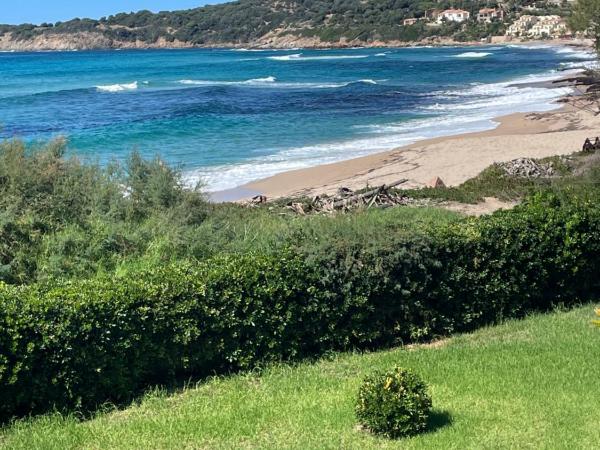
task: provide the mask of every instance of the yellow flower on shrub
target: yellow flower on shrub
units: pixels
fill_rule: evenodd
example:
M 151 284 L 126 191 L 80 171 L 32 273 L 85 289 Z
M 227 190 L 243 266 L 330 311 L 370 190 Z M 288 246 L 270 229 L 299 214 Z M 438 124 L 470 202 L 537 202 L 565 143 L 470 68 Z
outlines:
M 592 323 L 597 326 L 600 327 L 600 320 L 594 320 L 593 319 Z M 600 309 L 596 309 L 595 311 L 596 315 L 600 319 Z
M 388 390 L 393 381 L 393 380 L 390 376 L 388 379 L 387 377 L 384 387 L 384 389 Z
M 360 387 L 355 411 L 359 424 L 371 432 L 393 438 L 397 438 L 413 435 L 426 430 L 428 421 L 432 406 L 432 402 L 427 390 L 427 386 L 418 375 L 407 369 L 397 367 L 387 372 L 376 372 L 366 377 Z

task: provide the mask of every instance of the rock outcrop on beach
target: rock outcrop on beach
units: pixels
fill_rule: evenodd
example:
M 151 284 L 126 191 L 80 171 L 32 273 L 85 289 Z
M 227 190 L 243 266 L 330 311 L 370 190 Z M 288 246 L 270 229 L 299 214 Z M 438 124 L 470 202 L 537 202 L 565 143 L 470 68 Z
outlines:
M 86 50 L 141 48 L 185 48 L 194 47 L 191 44 L 178 41 L 168 42 L 163 38 L 159 38 L 156 42 L 150 43 L 138 40 L 132 41 L 123 41 L 112 39 L 98 32 L 79 32 L 77 33 L 53 34 L 43 33 L 29 39 L 15 39 L 10 32 L 0 37 L 0 50 L 21 52 L 32 51 L 63 51 Z

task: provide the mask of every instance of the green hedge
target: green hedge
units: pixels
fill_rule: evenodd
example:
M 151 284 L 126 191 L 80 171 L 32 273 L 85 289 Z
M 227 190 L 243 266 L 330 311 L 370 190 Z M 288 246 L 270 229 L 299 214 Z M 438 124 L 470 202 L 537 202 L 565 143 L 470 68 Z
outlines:
M 330 350 L 380 348 L 465 330 L 561 304 L 572 304 L 598 295 L 600 283 L 600 212 L 595 205 L 582 202 L 561 202 L 557 197 L 539 197 L 514 210 L 445 226 L 420 237 L 393 234 L 370 244 L 352 245 L 343 240 L 293 249 L 278 255 L 221 256 L 194 266 L 187 265 L 140 272 L 117 278 L 15 287 L 0 284 L 0 420 L 55 408 L 90 410 L 105 402 L 125 403 L 149 386 L 171 382 L 182 377 L 199 376 L 255 367 L 265 362 L 313 357 Z

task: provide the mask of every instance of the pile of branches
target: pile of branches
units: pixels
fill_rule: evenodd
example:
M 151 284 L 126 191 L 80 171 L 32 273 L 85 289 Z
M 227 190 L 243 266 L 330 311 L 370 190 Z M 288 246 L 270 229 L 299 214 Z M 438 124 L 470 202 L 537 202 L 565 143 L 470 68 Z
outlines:
M 366 191 L 355 192 L 348 188 L 343 187 L 339 189 L 337 195 L 333 196 L 324 195 L 315 197 L 309 203 L 292 202 L 287 205 L 287 208 L 300 215 L 304 215 L 310 213 L 332 213 L 338 211 L 344 212 L 359 209 L 368 209 L 373 207 L 384 208 L 409 204 L 411 199 L 394 189 L 396 187 L 409 181 L 404 179 L 387 185 L 383 185 Z

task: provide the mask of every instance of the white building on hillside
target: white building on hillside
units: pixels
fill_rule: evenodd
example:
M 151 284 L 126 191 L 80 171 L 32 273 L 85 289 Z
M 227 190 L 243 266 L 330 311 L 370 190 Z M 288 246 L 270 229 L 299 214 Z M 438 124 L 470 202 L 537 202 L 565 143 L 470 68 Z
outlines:
M 490 23 L 495 20 L 502 20 L 504 17 L 504 13 L 502 9 L 488 8 L 484 8 L 479 10 L 477 17 L 477 21 L 481 23 L 481 22 Z
M 529 30 L 538 20 L 538 16 L 527 15 L 523 15 L 514 22 L 509 26 L 506 32 L 506 36 L 513 36 L 515 37 L 526 36 Z
M 506 36 L 538 38 L 555 38 L 570 35 L 570 31 L 565 21 L 562 17 L 554 15 L 546 16 L 539 16 L 523 15 L 507 28 Z
M 457 22 L 464 22 L 470 18 L 470 14 L 468 11 L 455 9 L 449 9 L 440 13 L 437 18 L 438 23 L 441 23 L 444 19 L 448 21 Z
M 553 15 L 555 16 L 542 16 L 538 17 L 538 21 L 528 30 L 528 36 L 535 38 L 556 37 L 560 37 L 569 34 L 569 30 L 564 19 L 559 16 Z

